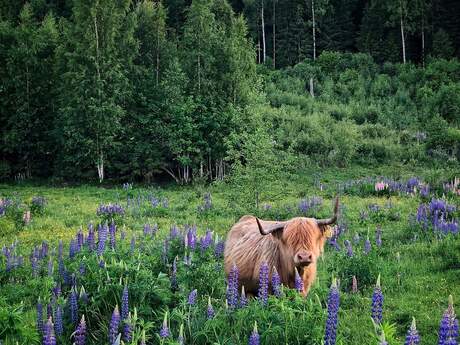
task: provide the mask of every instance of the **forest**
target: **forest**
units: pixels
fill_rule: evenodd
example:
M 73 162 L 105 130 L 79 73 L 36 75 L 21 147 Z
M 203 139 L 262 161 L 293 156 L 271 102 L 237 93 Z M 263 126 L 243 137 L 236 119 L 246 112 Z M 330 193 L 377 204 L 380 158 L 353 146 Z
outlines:
M 402 163 L 458 164 L 460 148 L 460 26 L 457 19 L 460 3 L 453 0 L 307 0 L 247 0 L 243 1 L 209 0 L 136 1 L 132 0 L 33 0 L 0 2 L 0 180 L 51 179 L 58 181 L 173 181 L 183 184 L 195 181 L 221 181 L 232 172 L 265 164 L 298 170 L 308 166 L 338 166 Z

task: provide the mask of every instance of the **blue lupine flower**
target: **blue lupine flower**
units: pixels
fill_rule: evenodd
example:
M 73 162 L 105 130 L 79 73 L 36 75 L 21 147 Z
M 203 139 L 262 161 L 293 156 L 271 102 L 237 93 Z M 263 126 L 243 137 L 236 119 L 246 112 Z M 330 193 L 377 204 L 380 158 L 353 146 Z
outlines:
M 70 295 L 69 302 L 70 314 L 72 323 L 77 324 L 78 320 L 78 307 L 77 294 L 75 290 L 75 288 L 72 288 Z
M 416 328 L 416 325 L 415 318 L 413 318 L 410 328 L 407 333 L 404 345 L 418 345 L 420 342 L 420 337 Z
M 216 258 L 222 258 L 224 252 L 225 242 L 223 241 L 218 241 L 215 246 L 215 249 L 214 254 Z
M 297 269 L 296 267 L 295 270 L 295 289 L 299 292 L 303 292 L 304 286 L 302 278 L 301 278 Z
M 197 289 L 193 289 L 195 290 L 191 291 L 188 297 L 188 304 L 190 305 L 194 305 L 196 303 L 197 293 Z
M 250 337 L 249 340 L 248 344 L 251 345 L 259 345 L 260 343 L 260 337 L 258 333 L 257 327 L 257 323 L 255 321 L 254 326 L 254 327 Z
M 336 280 L 334 279 L 331 286 L 328 298 L 327 308 L 328 312 L 328 315 L 326 323 L 325 335 L 324 342 L 325 345 L 336 345 L 336 336 L 338 321 L 338 313 L 340 302 L 340 297 L 338 289 Z
M 241 308 L 243 308 L 248 305 L 248 300 L 246 296 L 244 286 L 242 286 L 240 300 L 239 304 Z
M 380 276 L 379 274 L 377 281 L 376 286 L 375 286 L 372 298 L 372 318 L 376 324 L 380 324 L 382 321 L 382 312 L 384 297 L 381 289 L 380 282 Z
M 272 287 L 273 293 L 276 297 L 280 297 L 281 295 L 281 282 L 280 277 L 276 269 L 276 267 L 273 267 L 272 280 Z
M 116 231 L 117 229 L 115 223 L 112 221 L 109 227 L 110 242 L 110 246 L 112 250 L 114 250 L 116 246 Z
M 123 330 L 123 339 L 126 343 L 130 341 L 131 341 L 132 337 L 131 317 L 131 315 L 129 312 L 128 318 L 124 321 Z
M 453 305 L 453 299 L 451 294 L 448 301 L 448 307 L 444 313 L 440 323 L 439 332 L 438 345 L 458 345 L 459 329 L 459 322 L 456 317 Z
M 160 329 L 160 333 L 159 333 L 161 338 L 166 338 L 170 336 L 170 335 L 167 318 L 167 313 L 166 311 L 164 318 L 161 330 Z
M 112 315 L 109 327 L 109 343 L 112 345 L 115 341 L 117 337 L 120 321 L 120 316 L 118 306 L 117 304 Z
M 122 320 L 126 320 L 128 316 L 129 312 L 129 295 L 128 288 L 125 284 L 125 286 L 123 290 L 121 301 L 121 318 Z
M 239 279 L 238 281 L 239 272 L 237 267 L 234 263 L 228 275 L 228 279 L 227 300 L 230 307 L 231 308 L 236 308 L 238 305 L 238 293 Z
M 54 332 L 54 327 L 51 318 L 49 318 L 47 322 L 44 326 L 43 333 L 43 345 L 56 345 L 56 340 Z
M 369 252 L 371 251 L 371 243 L 369 239 L 370 238 L 367 238 L 364 245 L 364 252 L 366 255 L 370 253 Z
M 83 315 L 80 322 L 77 327 L 74 334 L 75 345 L 85 345 L 86 333 L 86 324 L 85 320 L 84 315 Z
M 207 315 L 207 319 L 211 319 L 213 318 L 215 314 L 214 310 L 212 306 L 210 297 L 208 297 Z
M 107 237 L 107 230 L 106 226 L 103 226 L 99 225 L 98 228 L 98 242 L 97 255 L 100 256 L 101 256 L 105 249 L 105 244 Z
M 262 304 L 262 305 L 266 305 L 267 303 L 268 297 L 269 275 L 269 268 L 267 263 L 263 262 L 260 267 L 259 274 L 259 280 L 258 297 Z
M 63 333 L 63 315 L 61 306 L 58 304 L 56 307 L 54 319 L 55 319 L 55 323 L 54 327 L 55 329 L 55 333 L 57 336 L 61 336 Z

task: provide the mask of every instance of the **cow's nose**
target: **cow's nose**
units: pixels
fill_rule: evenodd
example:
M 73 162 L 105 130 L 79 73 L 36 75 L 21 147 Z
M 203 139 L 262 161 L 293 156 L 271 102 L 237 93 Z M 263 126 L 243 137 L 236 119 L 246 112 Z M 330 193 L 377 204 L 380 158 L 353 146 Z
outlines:
M 300 263 L 308 263 L 312 262 L 312 253 L 302 252 L 304 253 L 298 253 L 297 256 L 297 261 Z

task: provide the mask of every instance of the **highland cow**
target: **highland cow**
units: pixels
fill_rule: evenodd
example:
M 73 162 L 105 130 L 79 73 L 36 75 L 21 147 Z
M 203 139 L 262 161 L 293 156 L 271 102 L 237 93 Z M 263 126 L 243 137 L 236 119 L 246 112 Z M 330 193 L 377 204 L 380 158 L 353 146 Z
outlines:
M 276 269 L 280 276 L 283 285 L 293 288 L 295 284 L 295 269 L 296 267 L 303 281 L 303 289 L 302 293 L 305 297 L 316 277 L 317 261 L 323 251 L 326 240 L 331 233 L 331 225 L 337 221 L 339 202 L 336 197 L 333 217 L 326 219 L 321 219 L 298 217 L 282 222 L 260 220 L 256 216 L 245 215 L 232 227 L 228 234 L 224 252 L 225 268 L 227 277 L 234 263 L 239 269 L 239 290 L 243 285 L 246 292 L 253 295 L 257 294 L 260 267 L 265 261 L 270 269 L 270 282 L 273 270 Z

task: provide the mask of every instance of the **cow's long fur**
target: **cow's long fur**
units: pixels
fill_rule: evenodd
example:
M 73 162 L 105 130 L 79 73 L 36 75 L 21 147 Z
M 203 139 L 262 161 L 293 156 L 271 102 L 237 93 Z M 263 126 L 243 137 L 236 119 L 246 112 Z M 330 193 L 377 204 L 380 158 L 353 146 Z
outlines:
M 246 293 L 257 294 L 260 267 L 265 261 L 270 269 L 270 283 L 274 267 L 278 272 L 283 284 L 292 288 L 295 284 L 295 273 L 294 254 L 303 249 L 313 253 L 313 261 L 310 265 L 299 269 L 304 285 L 303 295 L 306 295 L 316 276 L 316 262 L 322 253 L 326 239 L 323 226 L 319 227 L 315 219 L 299 217 L 291 219 L 287 224 L 283 231 L 277 231 L 271 234 L 263 236 L 260 233 L 254 216 L 243 216 L 231 229 L 228 234 L 224 253 L 226 274 L 228 275 L 234 263 L 239 269 L 239 286 L 244 286 Z M 266 221 L 261 221 L 262 225 L 269 225 L 276 222 Z

